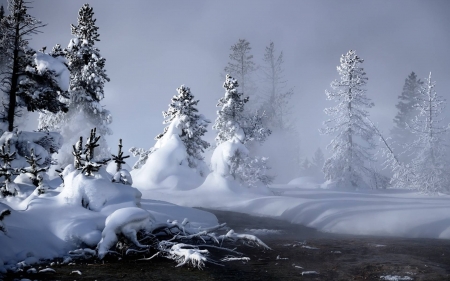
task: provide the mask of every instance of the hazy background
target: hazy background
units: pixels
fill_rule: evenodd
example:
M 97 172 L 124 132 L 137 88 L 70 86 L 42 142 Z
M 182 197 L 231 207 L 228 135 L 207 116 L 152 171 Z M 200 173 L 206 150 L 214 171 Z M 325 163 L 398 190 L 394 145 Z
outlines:
M 300 135 L 302 153 L 309 158 L 319 146 L 324 150 L 330 139 L 319 134 L 318 130 L 327 117 L 322 110 L 335 104 L 325 100 L 325 89 L 329 89 L 330 82 L 338 77 L 336 70 L 341 55 L 353 48 L 365 61 L 363 65 L 369 79 L 367 87 L 369 96 L 376 105 L 370 112 L 373 120 L 387 133 L 393 126 L 392 120 L 396 113 L 397 96 L 401 93 L 405 78 L 414 70 L 422 80 L 431 71 L 440 95 L 448 98 L 450 86 L 450 0 L 418 1 L 409 0 L 381 1 L 299 1 L 267 1 L 263 0 L 245 1 L 224 1 L 198 0 L 160 1 L 138 0 L 119 1 L 103 0 L 35 0 L 29 13 L 48 24 L 41 33 L 32 38 L 31 46 L 39 49 L 45 45 L 49 51 L 57 42 L 65 48 L 71 37 L 70 24 L 76 24 L 78 10 L 86 2 L 93 6 L 101 40 L 96 45 L 106 59 L 106 70 L 112 81 L 106 84 L 104 106 L 112 112 L 114 118 L 111 127 L 115 134 L 107 138 L 114 152 L 119 138 L 124 138 L 124 148 L 135 146 L 149 148 L 154 144 L 154 137 L 164 129 L 161 111 L 166 110 L 171 98 L 182 83 L 189 86 L 196 98 L 200 99 L 199 110 L 213 122 L 216 117 L 216 102 L 225 93 L 222 87 L 223 81 L 220 75 L 229 60 L 230 47 L 242 38 L 250 42 L 255 63 L 261 64 L 265 47 L 273 40 L 277 52 L 284 51 L 285 71 L 288 87 L 294 87 L 295 94 L 292 101 Z M 212 143 L 215 133 L 210 129 L 208 137 Z M 1 0 L 5 8 L 7 1 Z

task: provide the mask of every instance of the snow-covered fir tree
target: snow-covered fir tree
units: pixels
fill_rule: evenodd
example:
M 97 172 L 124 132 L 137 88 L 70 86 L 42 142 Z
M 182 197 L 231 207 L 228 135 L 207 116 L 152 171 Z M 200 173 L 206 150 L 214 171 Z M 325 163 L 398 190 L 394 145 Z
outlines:
M 293 126 L 293 121 L 291 118 L 291 114 L 292 106 L 290 105 L 293 94 L 293 89 L 286 89 L 287 80 L 285 80 L 283 64 L 284 63 L 283 52 L 280 52 L 277 56 L 274 44 L 272 41 L 267 48 L 266 46 L 264 57 L 264 64 L 261 68 L 266 87 L 264 89 L 265 94 L 264 101 L 262 105 L 262 109 L 266 114 L 267 123 L 271 129 L 287 130 L 291 130 Z
M 94 18 L 93 8 L 88 4 L 84 4 L 78 12 L 78 24 L 71 27 L 72 35 L 74 35 L 64 52 L 70 72 L 69 97 L 66 101 L 69 108 L 69 113 L 63 114 L 41 116 L 39 128 L 59 130 L 65 139 L 65 144 L 62 149 L 58 158 L 60 165 L 64 166 L 71 163 L 71 155 L 72 149 L 71 144 L 76 142 L 79 136 L 89 134 L 89 128 L 96 127 L 98 135 L 102 136 L 99 143 L 99 149 L 96 150 L 96 159 L 105 158 L 109 156 L 109 150 L 106 142 L 104 136 L 112 134 L 111 130 L 108 126 L 112 121 L 112 117 L 109 111 L 104 108 L 100 103 L 104 96 L 104 83 L 110 80 L 106 74 L 105 65 L 106 60 L 101 56 L 100 51 L 95 45 L 95 41 L 99 41 L 98 27 Z M 56 46 L 51 55 L 60 57 L 61 53 L 60 47 Z
M 239 86 L 238 81 L 228 74 L 223 85 L 226 91 L 224 97 L 220 98 L 217 105 L 221 109 L 217 111 L 217 117 L 213 126 L 213 129 L 217 130 L 216 143 L 218 145 L 225 141 L 231 140 L 233 137 L 237 137 L 241 143 L 246 144 L 252 141 L 263 142 L 270 135 L 271 131 L 265 127 L 263 123 L 264 117 L 264 113 L 256 112 L 254 115 L 246 111 L 245 104 L 249 101 L 249 97 L 244 97 L 243 93 L 239 92 L 237 88 Z
M 219 145 L 225 142 L 230 142 L 237 141 L 244 145 L 248 146 L 255 142 L 262 143 L 270 135 L 271 131 L 263 126 L 264 115 L 258 114 L 258 111 L 254 116 L 245 111 L 245 104 L 249 101 L 249 97 L 243 97 L 243 94 L 237 91 L 238 81 L 228 74 L 223 85 L 225 89 L 225 93 L 224 97 L 220 98 L 217 106 L 221 108 L 217 112 L 217 117 L 212 128 L 218 131 L 216 138 L 216 144 Z M 237 149 L 234 154 L 230 156 L 230 174 L 241 183 L 250 187 L 259 182 L 267 185 L 274 179 L 267 174 L 269 168 L 267 164 L 267 158 L 251 156 L 246 149 L 245 153 Z
M 319 147 L 315 152 L 313 157 L 312 158 L 312 163 L 321 170 L 322 169 L 325 162 L 325 157 L 321 149 Z
M 256 88 L 253 79 L 254 72 L 258 69 L 257 68 L 253 60 L 253 55 L 250 54 L 251 50 L 250 43 L 245 39 L 239 39 L 237 43 L 231 46 L 230 50 L 232 51 L 229 57 L 230 60 L 227 65 L 224 69 L 225 72 L 238 79 L 240 83 L 240 92 L 244 93 L 245 95 L 250 96 L 256 92 Z
M 346 54 L 341 56 L 340 65 L 336 68 L 341 78 L 331 83 L 331 91 L 326 91 L 327 99 L 339 103 L 335 106 L 324 110 L 326 114 L 331 118 L 324 122 L 325 127 L 320 131 L 327 135 L 334 135 L 334 139 L 330 143 L 327 148 L 331 150 L 331 157 L 326 160 L 323 169 L 326 179 L 335 182 L 338 188 L 355 189 L 359 187 L 367 186 L 366 177 L 372 177 L 373 172 L 370 167 L 369 163 L 373 158 L 370 152 L 375 146 L 373 139 L 374 135 L 373 130 L 366 120 L 369 114 L 367 110 L 374 105 L 367 96 L 365 87 L 367 80 L 366 74 L 361 66 L 363 59 L 356 55 L 355 51 L 351 50 Z
M 2 19 L 0 23 L 0 32 L 2 36 L 0 43 L 3 53 L 4 59 L 6 64 L 1 70 L 1 88 L 7 99 L 3 101 L 2 121 L 7 123 L 6 130 L 12 132 L 16 126 L 15 122 L 16 117 L 21 115 L 21 108 L 25 108 L 29 111 L 44 110 L 55 113 L 68 111 L 66 105 L 59 101 L 63 92 L 59 86 L 55 79 L 54 73 L 41 68 L 37 64 L 37 53 L 28 47 L 31 36 L 39 32 L 39 29 L 45 25 L 33 17 L 28 12 L 28 2 L 21 0 L 9 0 L 9 6 L 10 14 Z
M 408 127 L 412 121 L 419 112 L 416 106 L 420 88 L 424 82 L 417 78 L 417 76 L 413 71 L 405 80 L 405 81 L 401 95 L 398 96 L 399 102 L 395 105 L 398 111 L 394 119 L 394 127 L 391 132 L 392 137 L 394 142 L 398 143 L 395 147 L 401 148 L 400 146 L 410 142 L 415 138 L 411 131 Z
M 448 139 L 448 135 L 450 128 L 450 124 L 443 126 L 441 124 L 443 120 L 441 116 L 442 111 L 445 106 L 445 101 L 439 96 L 435 90 L 435 82 L 432 81 L 430 73 L 424 84 L 420 88 L 416 106 L 420 112 L 412 122 L 409 128 L 417 137 L 410 147 L 410 149 L 414 154 L 414 158 L 411 162 L 410 168 L 413 174 L 410 178 L 409 183 L 411 188 L 417 189 L 425 193 L 449 192 L 450 178 L 448 172 L 450 168 L 449 162 L 445 156 L 446 143 Z
M 202 139 L 202 138 L 207 131 L 207 127 L 210 122 L 209 120 L 205 118 L 203 114 L 199 114 L 197 107 L 199 100 L 195 100 L 189 88 L 182 84 L 177 90 L 178 95 L 172 97 L 168 110 L 163 112 L 164 120 L 163 124 L 170 124 L 177 117 L 179 121 L 178 127 L 181 131 L 180 139 L 182 140 L 186 148 L 186 151 L 188 155 L 188 159 L 189 167 L 196 168 L 198 164 L 198 162 L 204 160 L 203 152 L 211 145 L 206 141 Z M 156 140 L 163 138 L 170 126 L 165 127 L 164 132 L 155 137 Z

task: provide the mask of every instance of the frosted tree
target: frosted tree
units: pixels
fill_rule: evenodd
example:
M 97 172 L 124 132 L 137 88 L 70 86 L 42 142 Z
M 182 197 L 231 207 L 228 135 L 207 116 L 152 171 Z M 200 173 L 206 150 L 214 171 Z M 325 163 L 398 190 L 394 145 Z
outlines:
M 253 60 L 253 55 L 250 54 L 251 49 L 250 44 L 247 40 L 243 39 L 239 39 L 237 43 L 230 47 L 232 52 L 229 56 L 230 60 L 227 65 L 224 69 L 225 73 L 227 73 L 236 78 L 240 81 L 240 91 L 248 96 L 253 94 L 256 90 L 253 80 L 253 75 L 257 68 Z
M 283 58 L 283 52 L 280 52 L 277 56 L 274 44 L 272 41 L 267 48 L 266 46 L 264 57 L 264 64 L 262 68 L 263 79 L 266 83 L 265 94 L 265 100 L 263 103 L 262 108 L 265 112 L 267 116 L 268 124 L 273 131 L 273 129 L 286 130 L 291 130 L 293 126 L 292 121 L 290 118 L 292 107 L 290 104 L 293 93 L 293 89 L 286 89 L 287 82 L 284 77 Z
M 261 143 L 270 135 L 271 131 L 264 127 L 263 120 L 264 116 L 257 113 L 253 115 L 248 114 L 245 110 L 245 104 L 249 101 L 249 97 L 243 97 L 243 94 L 237 91 L 238 81 L 228 74 L 223 85 L 225 89 L 225 95 L 219 101 L 217 105 L 220 109 L 217 113 L 217 117 L 213 126 L 213 129 L 217 130 L 216 143 L 218 145 L 228 141 L 232 142 L 237 141 L 247 146 L 254 142 Z M 267 185 L 274 179 L 266 174 L 269 168 L 267 164 L 267 158 L 250 156 L 249 154 L 236 150 L 234 154 L 230 156 L 230 173 L 235 179 L 240 181 L 241 183 L 250 187 L 255 186 L 258 181 Z
M 449 191 L 450 178 L 448 174 L 450 167 L 445 155 L 445 151 L 450 125 L 442 126 L 441 124 L 443 120 L 440 116 L 445 105 L 445 100 L 438 96 L 435 90 L 435 83 L 431 79 L 431 72 L 420 89 L 416 106 L 420 113 L 411 123 L 410 128 L 417 138 L 410 147 L 411 151 L 415 152 L 415 156 L 411 163 L 411 169 L 414 174 L 411 181 L 411 188 L 417 189 L 425 193 L 435 193 Z
M 188 156 L 188 163 L 190 168 L 197 168 L 198 162 L 204 159 L 203 154 L 204 150 L 208 148 L 210 144 L 202 138 L 207 131 L 207 127 L 210 122 L 209 120 L 205 118 L 203 114 L 199 114 L 197 107 L 199 100 L 195 100 L 193 95 L 191 93 L 190 88 L 183 85 L 176 89 L 178 94 L 172 97 L 168 110 L 163 112 L 164 120 L 163 124 L 170 124 L 177 117 L 179 121 L 178 127 L 181 131 L 180 138 L 185 145 Z M 170 126 L 164 128 L 164 132 L 155 137 L 156 140 L 163 138 Z
M 16 117 L 21 115 L 21 108 L 25 108 L 29 111 L 38 111 L 45 110 L 54 113 L 63 111 L 67 111 L 67 107 L 62 103 L 59 100 L 63 91 L 59 87 L 52 72 L 38 68 L 36 61 L 36 52 L 28 47 L 31 36 L 40 32 L 39 29 L 45 25 L 38 20 L 31 16 L 28 12 L 27 2 L 20 0 L 9 0 L 9 6 L 10 14 L 2 18 L 0 25 L 0 33 L 2 37 L 0 41 L 0 45 L 5 63 L 1 70 L 1 90 L 6 94 L 6 98 L 3 102 L 2 120 L 7 123 L 6 129 L 10 132 L 14 131 Z
M 369 123 L 367 123 L 366 118 L 369 114 L 367 110 L 374 105 L 366 95 L 365 87 L 367 80 L 366 74 L 361 66 L 362 60 L 352 49 L 346 54 L 341 56 L 340 65 L 336 68 L 341 78 L 331 83 L 331 91 L 326 91 L 327 99 L 339 103 L 334 107 L 325 109 L 325 113 L 331 118 L 324 122 L 325 127 L 320 131 L 327 135 L 334 135 L 334 139 L 330 143 L 327 148 L 331 150 L 332 156 L 325 161 L 323 171 L 327 180 L 335 181 L 338 187 L 355 189 L 359 187 L 367 185 L 365 181 L 365 177 L 371 177 L 373 172 L 368 163 L 373 160 L 370 152 L 375 146 L 373 141 L 374 133 Z
M 401 144 L 410 143 L 414 139 L 414 135 L 410 132 L 412 131 L 408 128 L 412 121 L 419 112 L 416 106 L 420 88 L 424 82 L 417 78 L 417 76 L 413 71 L 405 80 L 402 93 L 398 97 L 399 101 L 396 105 L 398 112 L 394 119 L 394 127 L 391 132 L 393 139 L 396 143 Z
M 312 158 L 312 163 L 317 167 L 321 170 L 325 162 L 325 158 L 323 153 L 321 149 L 319 147 L 315 152 L 313 157 Z
M 100 102 L 104 99 L 104 86 L 105 82 L 110 81 L 106 73 L 105 66 L 106 59 L 101 56 L 100 51 L 95 45 L 95 41 L 99 41 L 98 27 L 94 18 L 93 8 L 88 4 L 84 4 L 78 12 L 78 25 L 71 25 L 71 31 L 74 36 L 70 41 L 69 46 L 62 52 L 65 54 L 70 72 L 69 97 L 66 101 L 70 111 L 66 114 L 60 114 L 42 117 L 39 124 L 40 128 L 45 128 L 57 130 L 61 132 L 65 139 L 65 144 L 62 149 L 59 159 L 61 165 L 68 165 L 71 161 L 71 143 L 75 143 L 80 135 L 85 135 L 89 133 L 89 128 L 93 127 L 97 127 L 97 132 L 101 137 L 99 147 L 96 151 L 96 158 L 105 158 L 109 156 L 109 150 L 106 142 L 104 136 L 112 134 L 111 130 L 108 126 L 112 121 L 112 117 L 109 111 L 103 108 Z M 60 47 L 56 46 L 51 54 L 55 56 L 61 55 L 61 51 Z
M 235 137 L 239 139 L 244 145 L 251 141 L 263 142 L 271 133 L 270 129 L 265 128 L 263 123 L 264 115 L 257 112 L 253 115 L 248 113 L 245 109 L 245 104 L 249 101 L 249 97 L 244 97 L 243 93 L 238 92 L 237 88 L 239 85 L 236 79 L 234 79 L 231 75 L 227 74 L 226 79 L 223 85 L 226 91 L 224 97 L 220 98 L 217 105 L 220 109 L 217 113 L 218 115 L 213 126 L 213 129 L 217 130 L 216 143 L 218 145 Z

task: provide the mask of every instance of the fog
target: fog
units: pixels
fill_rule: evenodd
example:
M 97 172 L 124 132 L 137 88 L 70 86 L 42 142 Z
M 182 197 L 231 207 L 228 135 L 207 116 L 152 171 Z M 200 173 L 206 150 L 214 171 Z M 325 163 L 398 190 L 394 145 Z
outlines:
M 370 110 L 371 118 L 386 134 L 392 127 L 396 109 L 397 97 L 401 93 L 405 78 L 414 70 L 422 80 L 432 71 L 438 94 L 448 98 L 450 89 L 450 38 L 450 1 L 437 1 L 268 1 L 264 0 L 244 1 L 157 1 L 137 0 L 121 1 L 91 0 L 99 28 L 100 40 L 97 45 L 106 61 L 106 68 L 111 81 L 106 84 L 103 105 L 113 113 L 113 122 L 110 126 L 114 134 L 107 139 L 114 152 L 118 138 L 123 138 L 124 148 L 134 146 L 148 148 L 154 145 L 154 137 L 164 129 L 162 111 L 166 110 L 171 98 L 182 83 L 190 87 L 193 95 L 200 100 L 199 111 L 212 121 L 216 118 L 216 102 L 224 94 L 222 72 L 228 61 L 231 46 L 241 39 L 249 40 L 255 64 L 262 64 L 265 47 L 273 40 L 277 52 L 283 51 L 285 73 L 288 88 L 294 87 L 293 114 L 300 136 L 302 156 L 310 157 L 319 146 L 327 156 L 325 148 L 331 139 L 327 136 L 321 136 L 318 130 L 327 117 L 322 110 L 335 104 L 326 100 L 325 89 L 329 89 L 330 82 L 338 77 L 336 70 L 341 55 L 352 49 L 365 60 L 363 65 L 368 77 L 367 94 L 376 105 Z M 43 33 L 33 37 L 29 45 L 37 49 L 47 45 L 48 50 L 58 43 L 66 47 L 71 37 L 70 24 L 77 24 L 77 11 L 86 1 L 37 0 L 29 13 L 49 25 L 41 29 Z M 211 128 L 207 137 L 212 143 L 215 133 Z M 30 118 L 30 124 L 36 121 Z

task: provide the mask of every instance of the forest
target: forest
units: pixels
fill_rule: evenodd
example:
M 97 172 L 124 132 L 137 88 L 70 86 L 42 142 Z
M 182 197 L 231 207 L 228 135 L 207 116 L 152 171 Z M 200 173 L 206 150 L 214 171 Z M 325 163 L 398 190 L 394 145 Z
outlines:
M 224 261 L 245 259 L 239 253 L 222 245 L 223 241 L 253 245 L 266 249 L 271 248 L 254 234 L 233 232 L 209 213 L 191 207 L 229 209 L 245 213 L 276 217 L 330 232 L 415 237 L 450 238 L 450 227 L 435 226 L 428 229 L 420 228 L 431 222 L 448 219 L 448 194 L 450 190 L 448 136 L 450 125 L 445 122 L 446 100 L 437 93 L 432 73 L 421 79 L 413 70 L 405 77 L 403 89 L 398 96 L 392 130 L 384 132 L 369 112 L 376 107 L 367 88 L 369 80 L 364 68 L 365 61 L 352 49 L 336 59 L 336 75 L 330 85 L 323 85 L 327 102 L 320 134 L 332 140 L 326 147 L 319 147 L 308 157 L 301 152 L 302 132 L 298 130 L 298 122 L 310 122 L 295 117 L 296 105 L 293 98 L 297 91 L 286 78 L 284 53 L 271 42 L 265 48 L 261 65 L 255 61 L 249 41 L 240 38 L 231 46 L 227 66 L 216 71 L 221 77 L 222 93 L 216 104 L 216 116 L 207 117 L 200 110 L 195 90 L 184 84 L 172 90 L 175 95 L 167 97 L 168 107 L 163 109 L 161 120 L 165 127 L 145 149 L 114 135 L 110 127 L 114 115 L 103 103 L 106 83 L 114 83 L 107 74 L 108 64 L 97 45 L 101 37 L 92 6 L 86 3 L 79 9 L 76 24 L 71 24 L 69 44 L 35 50 L 29 46 L 46 24 L 33 17 L 30 4 L 23 0 L 9 0 L 7 12 L 2 6 L 0 10 L 0 82 L 2 102 L 0 116 L 0 272 L 13 271 L 30 267 L 41 260 L 63 257 L 67 264 L 76 259 L 96 257 L 100 260 L 118 253 L 145 253 L 148 260 L 159 255 L 175 261 L 180 266 L 187 264 L 201 269 L 207 263 L 221 263 L 208 257 L 208 247 L 215 247 L 234 257 L 224 255 Z M 353 210 L 363 208 L 359 215 L 346 220 L 340 210 Z M 392 209 L 387 220 L 385 204 L 408 206 L 412 210 Z M 38 117 L 38 127 L 27 131 L 27 119 Z M 33 230 L 40 243 L 29 242 L 31 234 L 22 229 Z M 335 212 L 334 222 L 325 222 L 327 212 Z M 374 224 L 365 221 L 364 211 L 376 219 Z M 317 204 L 313 212 L 304 212 L 308 203 Z M 144 121 L 134 125 L 137 132 L 146 126 Z M 430 203 L 436 208 L 424 215 L 423 211 Z M 111 135 L 118 139 L 115 144 L 106 142 Z M 206 136 L 208 132 L 214 134 L 214 140 Z M 148 93 L 150 101 L 157 93 Z

